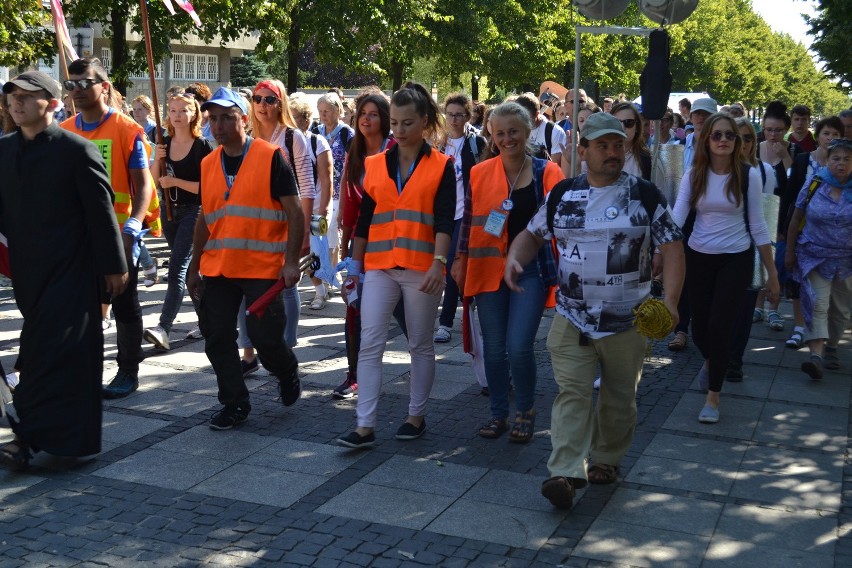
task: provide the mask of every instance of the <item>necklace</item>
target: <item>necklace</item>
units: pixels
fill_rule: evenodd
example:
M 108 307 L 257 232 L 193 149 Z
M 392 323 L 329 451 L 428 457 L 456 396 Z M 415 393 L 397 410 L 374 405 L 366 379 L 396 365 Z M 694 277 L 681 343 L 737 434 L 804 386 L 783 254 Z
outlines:
M 505 211 L 510 211 L 513 209 L 514 205 L 511 195 L 519 179 L 525 168 L 529 156 L 525 155 L 522 165 L 515 177 L 514 181 L 510 181 L 508 176 L 505 172 L 505 165 L 504 168 L 504 174 L 509 187 L 508 197 L 502 203 L 502 209 Z

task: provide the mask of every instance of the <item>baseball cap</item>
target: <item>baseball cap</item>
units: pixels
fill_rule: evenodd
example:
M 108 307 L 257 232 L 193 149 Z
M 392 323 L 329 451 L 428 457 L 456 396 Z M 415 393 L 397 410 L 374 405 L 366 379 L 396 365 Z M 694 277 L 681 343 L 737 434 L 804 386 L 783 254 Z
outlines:
M 16 86 L 27 91 L 34 91 L 43 90 L 47 92 L 51 98 L 57 99 L 61 99 L 61 87 L 59 83 L 47 74 L 39 71 L 28 71 L 17 76 L 3 85 L 2 91 L 5 95 L 12 91 L 12 87 Z
M 697 111 L 704 111 L 710 114 L 715 114 L 718 110 L 718 104 L 716 100 L 711 98 L 699 98 L 693 102 L 692 107 L 690 113 L 691 114 Z
M 586 120 L 580 132 L 580 137 L 587 140 L 594 140 L 602 136 L 610 134 L 616 134 L 626 139 L 627 138 L 620 120 L 608 113 L 599 112 L 590 115 Z
M 227 108 L 234 107 L 238 107 L 243 115 L 247 114 L 247 105 L 244 98 L 239 94 L 226 87 L 221 87 L 213 94 L 212 98 L 200 105 L 202 110 L 207 110 L 210 106 L 215 105 Z

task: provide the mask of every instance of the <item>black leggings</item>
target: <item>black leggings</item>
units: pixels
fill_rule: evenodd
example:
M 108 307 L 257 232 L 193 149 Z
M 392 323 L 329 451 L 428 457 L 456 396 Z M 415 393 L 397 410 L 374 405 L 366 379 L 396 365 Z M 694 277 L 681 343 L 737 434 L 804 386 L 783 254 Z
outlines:
M 694 342 L 709 363 L 709 390 L 720 393 L 726 372 L 738 317 L 746 290 L 752 278 L 754 255 L 753 248 L 742 252 L 722 254 L 705 254 L 689 249 L 686 255 L 686 281 L 689 295 Z

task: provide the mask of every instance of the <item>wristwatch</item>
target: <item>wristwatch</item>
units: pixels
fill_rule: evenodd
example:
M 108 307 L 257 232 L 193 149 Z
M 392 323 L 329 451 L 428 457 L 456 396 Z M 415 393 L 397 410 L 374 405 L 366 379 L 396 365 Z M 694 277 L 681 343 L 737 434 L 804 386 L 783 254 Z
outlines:
M 446 256 L 436 255 L 434 256 L 434 260 L 438 260 L 439 261 L 444 265 L 446 265 L 448 261 L 447 257 Z

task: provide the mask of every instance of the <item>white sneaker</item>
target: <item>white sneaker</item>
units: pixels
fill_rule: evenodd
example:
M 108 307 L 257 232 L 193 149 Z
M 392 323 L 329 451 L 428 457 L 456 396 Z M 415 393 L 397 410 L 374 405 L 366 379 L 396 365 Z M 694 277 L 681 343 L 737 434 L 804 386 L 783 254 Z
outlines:
M 158 326 L 144 330 L 143 335 L 144 339 L 151 343 L 156 347 L 163 350 L 170 350 L 169 339 L 169 335 L 159 324 Z
M 198 325 L 195 325 L 186 335 L 186 339 L 198 339 L 202 338 L 202 333 L 201 335 L 200 329 Z
M 324 308 L 326 303 L 329 298 L 328 293 L 324 296 L 317 294 L 308 307 L 312 310 L 320 310 Z

